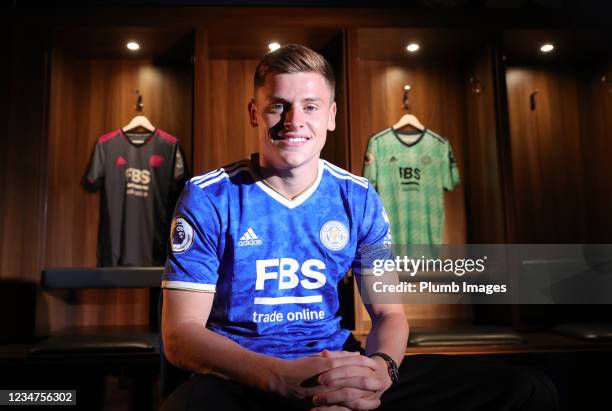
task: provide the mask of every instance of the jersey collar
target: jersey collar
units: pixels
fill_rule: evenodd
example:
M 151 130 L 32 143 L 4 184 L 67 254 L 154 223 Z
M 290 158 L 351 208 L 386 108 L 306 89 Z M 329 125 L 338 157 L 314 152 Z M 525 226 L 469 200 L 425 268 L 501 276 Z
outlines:
M 257 157 L 253 155 L 249 163 L 249 167 L 255 181 L 256 185 L 270 197 L 288 208 L 292 209 L 297 207 L 303 203 L 314 194 L 321 181 L 323 173 L 323 166 L 321 158 L 318 161 L 318 165 L 317 176 L 314 182 L 304 191 L 294 198 L 292 199 L 287 198 L 265 183 L 263 181 L 257 172 L 253 161 L 257 161 Z

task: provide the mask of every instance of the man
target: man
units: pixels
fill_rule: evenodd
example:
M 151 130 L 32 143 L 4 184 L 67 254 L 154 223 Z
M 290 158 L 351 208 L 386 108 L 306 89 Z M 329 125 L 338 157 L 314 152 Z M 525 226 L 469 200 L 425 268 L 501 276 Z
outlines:
M 497 372 L 497 378 L 513 382 L 502 389 L 513 390 L 519 384 L 524 393 L 510 401 L 497 391 L 491 391 L 490 377 L 480 365 L 472 367 L 475 377 L 484 376 L 481 387 L 492 392 L 484 401 L 473 402 L 470 391 L 463 389 L 465 378 L 459 373 L 461 360 L 420 359 L 403 361 L 409 330 L 401 304 L 369 304 L 367 308 L 373 322 L 365 350 L 360 350 L 351 334 L 339 326 L 337 283 L 351 267 L 359 281 L 366 280 L 373 259 L 391 257 L 389 228 L 381 201 L 368 182 L 320 159 L 327 132 L 335 129 L 334 75 L 326 59 L 306 47 L 290 44 L 264 57 L 257 67 L 254 79 L 254 99 L 248 104 L 250 123 L 258 129 L 259 155 L 190 180 L 176 208 L 170 255 L 162 284 L 164 295 L 162 330 L 166 358 L 174 364 L 194 372 L 194 376 L 165 401 L 164 409 L 257 410 L 280 409 L 354 410 L 377 409 L 381 404 L 388 409 L 445 409 L 461 409 L 462 403 L 489 406 L 494 397 L 505 406 L 520 405 L 533 398 L 533 379 Z M 402 383 L 397 383 L 397 365 L 401 362 Z M 436 374 L 431 386 L 421 380 Z

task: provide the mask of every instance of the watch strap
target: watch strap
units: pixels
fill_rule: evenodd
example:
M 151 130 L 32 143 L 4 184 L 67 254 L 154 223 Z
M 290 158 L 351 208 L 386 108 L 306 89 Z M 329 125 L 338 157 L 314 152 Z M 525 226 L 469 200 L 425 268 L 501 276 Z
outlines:
M 381 352 L 376 352 L 367 356 L 371 358 L 377 356 L 383 359 L 387 364 L 388 372 L 393 384 L 397 383 L 399 380 L 399 372 L 398 367 L 396 363 L 388 354 Z

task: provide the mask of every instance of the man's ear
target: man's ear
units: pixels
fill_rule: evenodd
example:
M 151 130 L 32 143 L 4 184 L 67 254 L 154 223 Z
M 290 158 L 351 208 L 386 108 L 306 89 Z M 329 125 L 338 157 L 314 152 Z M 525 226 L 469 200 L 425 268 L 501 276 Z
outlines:
M 328 125 L 326 130 L 331 131 L 335 130 L 336 126 L 336 119 L 335 121 L 337 109 L 336 102 L 334 101 L 331 106 L 329 112 Z
M 254 98 L 253 100 L 252 98 L 248 105 L 248 109 L 250 122 L 252 127 L 257 127 L 257 109 Z

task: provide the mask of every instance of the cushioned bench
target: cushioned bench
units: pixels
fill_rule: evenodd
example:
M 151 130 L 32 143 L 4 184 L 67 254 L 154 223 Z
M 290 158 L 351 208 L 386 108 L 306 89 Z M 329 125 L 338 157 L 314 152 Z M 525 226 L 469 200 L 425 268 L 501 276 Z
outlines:
M 479 326 L 461 326 L 457 327 L 432 329 L 424 329 L 414 328 L 410 329 L 409 345 L 422 346 L 447 346 L 503 344 L 519 344 L 524 341 L 523 337 L 511 329 L 499 327 Z
M 612 323 L 575 323 L 571 324 L 564 324 L 556 326 L 553 330 L 557 333 L 568 336 L 594 342 L 607 342 L 612 341 Z

